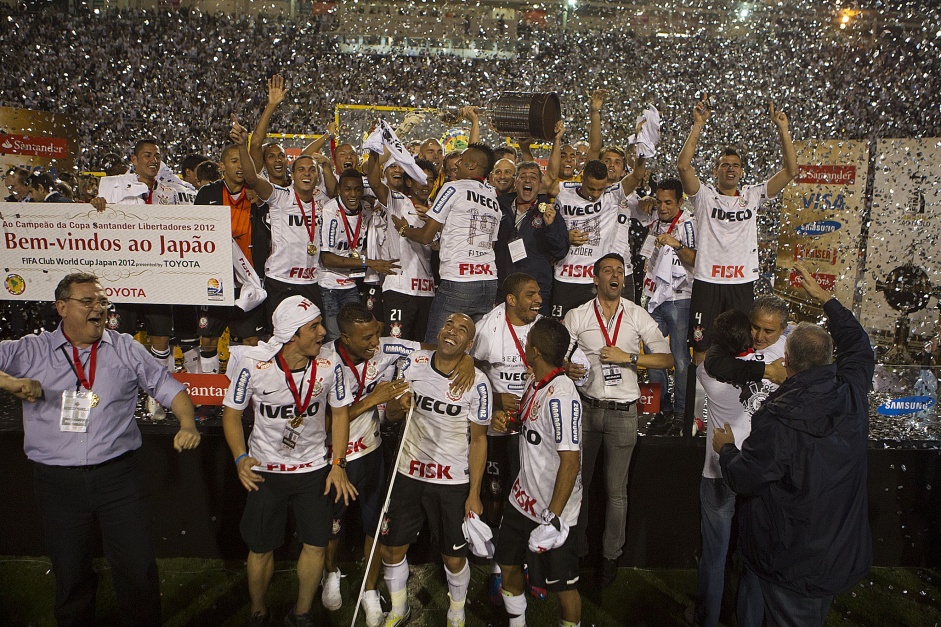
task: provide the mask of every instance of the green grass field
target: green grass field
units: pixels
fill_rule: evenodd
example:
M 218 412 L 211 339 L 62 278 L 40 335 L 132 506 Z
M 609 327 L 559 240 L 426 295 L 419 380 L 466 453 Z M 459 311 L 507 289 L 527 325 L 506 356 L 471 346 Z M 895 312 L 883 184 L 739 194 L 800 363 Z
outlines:
M 600 593 L 595 589 L 591 572 L 583 572 L 583 627 L 685 625 L 684 610 L 692 604 L 697 574 L 691 570 L 647 570 L 622 568 L 614 585 Z M 230 626 L 243 625 L 249 613 L 244 563 L 215 560 L 177 558 L 159 560 L 165 624 L 169 626 L 210 625 Z M 917 626 L 941 624 L 941 572 L 921 569 L 875 569 L 853 590 L 836 599 L 826 625 L 903 625 Z M 0 559 L 0 625 L 54 625 L 52 617 L 54 582 L 48 558 L 4 557 Z M 410 625 L 417 627 L 444 625 L 447 605 L 446 585 L 440 565 L 413 566 L 409 586 L 409 599 L 413 611 Z M 490 606 L 486 591 L 486 568 L 474 566 L 467 610 L 467 627 L 506 625 L 505 613 Z M 273 625 L 281 625 L 281 619 L 292 607 L 296 584 L 292 563 L 280 561 L 268 596 Z M 350 597 L 358 592 L 358 578 L 363 564 L 347 564 L 353 575 L 343 581 L 345 607 L 331 614 L 315 603 L 316 624 L 327 626 L 350 625 L 353 611 Z M 101 625 L 118 624 L 109 570 L 104 560 L 97 564 L 102 582 L 99 591 L 99 616 Z M 555 627 L 555 607 L 551 597 L 548 601 L 530 600 L 527 616 L 530 627 Z

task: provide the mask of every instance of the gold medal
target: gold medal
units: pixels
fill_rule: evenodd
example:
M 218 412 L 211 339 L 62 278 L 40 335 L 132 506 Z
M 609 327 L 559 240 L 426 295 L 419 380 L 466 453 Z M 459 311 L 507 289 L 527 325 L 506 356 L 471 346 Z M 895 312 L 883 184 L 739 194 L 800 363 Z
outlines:
M 92 392 L 90 405 L 92 408 L 96 407 L 99 403 L 100 402 L 100 398 L 96 393 Z
M 358 259 L 360 259 L 361 256 L 358 250 L 354 249 L 353 249 L 350 254 L 351 258 Z
M 539 212 L 544 214 L 550 205 L 547 203 L 543 202 L 544 203 L 539 203 L 538 208 Z
M 310 242 L 307 247 L 307 254 L 310 256 L 315 256 L 317 253 L 317 246 L 312 242 Z
M 303 421 L 303 417 L 301 416 L 296 416 L 291 419 L 290 424 L 293 429 L 296 429 L 302 425 Z

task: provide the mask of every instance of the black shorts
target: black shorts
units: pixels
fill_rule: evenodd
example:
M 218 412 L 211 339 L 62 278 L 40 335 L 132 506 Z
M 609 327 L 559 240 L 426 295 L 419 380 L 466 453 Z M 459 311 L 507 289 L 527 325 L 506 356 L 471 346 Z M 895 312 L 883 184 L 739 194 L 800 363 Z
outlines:
M 138 332 L 140 321 L 149 336 L 174 336 L 174 307 L 170 305 L 133 303 L 134 304 L 117 304 L 112 310 L 108 312 L 107 323 L 109 329 L 133 335 Z M 185 334 L 189 325 L 181 324 L 177 334 Z M 177 306 L 183 309 L 187 306 Z
M 519 434 L 497 436 L 488 436 L 487 464 L 482 484 L 481 499 L 501 503 L 508 499 L 511 487 L 517 476 L 520 468 L 519 451 Z
M 469 549 L 463 533 L 464 509 L 470 484 L 435 484 L 415 479 L 399 473 L 396 477 L 388 511 L 383 519 L 380 540 L 383 545 L 396 547 L 410 545 L 416 542 L 423 524 L 427 520 L 433 543 L 437 542 L 443 556 L 465 557 Z
M 377 320 L 384 321 L 384 296 L 379 284 L 357 282 L 361 302 L 374 316 Z
M 266 324 L 270 325 L 272 315 L 279 304 L 288 297 L 295 295 L 303 296 L 312 302 L 323 312 L 324 308 L 320 287 L 318 284 L 296 284 L 283 282 L 270 278 L 266 278 L 264 284 L 267 295 L 264 306 Z
M 596 292 L 594 283 L 567 283 L 554 280 L 552 291 L 552 317 L 562 320 L 569 310 L 576 308 L 591 300 L 595 297 Z
M 371 538 L 376 532 L 382 505 L 384 501 L 385 473 L 382 446 L 367 454 L 348 462 L 346 469 L 348 480 L 357 489 L 358 493 L 355 503 L 359 505 L 364 533 Z M 341 499 L 333 504 L 332 521 L 330 540 L 336 540 L 342 532 L 342 524 L 348 507 Z
M 241 535 L 251 551 L 255 553 L 267 553 L 283 545 L 289 504 L 294 508 L 298 538 L 305 544 L 317 547 L 325 547 L 329 537 L 333 493 L 325 496 L 324 492 L 330 465 L 313 472 L 299 473 L 262 473 L 266 481 L 259 483 L 258 491 L 249 491 L 240 525 Z
M 739 309 L 748 315 L 754 303 L 754 288 L 755 282 L 736 284 L 719 284 L 696 280 L 693 283 L 690 305 L 689 340 L 694 351 L 705 352 L 711 344 L 711 329 L 715 319 L 719 314 L 732 309 Z
M 203 306 L 199 307 L 197 332 L 199 337 L 220 337 L 227 327 L 230 332 L 230 339 L 241 339 L 251 337 L 258 337 L 264 331 L 265 319 L 265 309 L 263 304 L 260 304 L 253 309 L 247 312 L 236 306 L 227 307 L 211 306 Z M 239 298 L 238 288 L 234 297 Z
M 421 296 L 409 295 L 393 291 L 383 291 L 383 299 L 385 335 L 398 338 L 422 342 L 426 332 L 433 296 Z
M 567 538 L 561 547 L 540 554 L 536 554 L 528 550 L 530 534 L 539 524 L 522 514 L 511 504 L 505 508 L 494 557 L 497 564 L 518 566 L 527 563 L 529 573 L 530 585 L 537 588 L 544 588 L 550 591 L 559 592 L 576 589 L 579 578 L 579 559 L 577 553 L 576 527 L 571 527 Z

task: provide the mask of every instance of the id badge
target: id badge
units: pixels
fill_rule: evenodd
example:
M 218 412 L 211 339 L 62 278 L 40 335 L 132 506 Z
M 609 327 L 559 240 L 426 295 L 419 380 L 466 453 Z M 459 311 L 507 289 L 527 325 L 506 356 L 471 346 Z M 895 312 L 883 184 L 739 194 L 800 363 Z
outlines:
M 285 424 L 285 428 L 282 435 L 281 446 L 280 445 L 281 452 L 289 454 L 294 451 L 307 421 L 303 421 L 296 427 L 292 427 L 291 421 L 289 419 Z
M 85 390 L 78 391 L 66 390 L 62 392 L 62 401 L 60 415 L 60 431 L 85 433 L 87 430 L 89 417 L 93 401 L 93 395 L 91 391 Z
M 639 252 L 640 255 L 644 257 L 649 259 L 653 254 L 655 250 L 656 237 L 653 233 L 649 233 L 646 238 Z
M 527 254 L 524 242 L 520 237 L 512 240 L 508 242 L 508 247 L 511 257 L 511 261 L 515 263 L 527 257 Z
M 621 384 L 622 378 L 621 367 L 616 364 L 602 364 L 602 369 L 605 386 L 615 386 Z

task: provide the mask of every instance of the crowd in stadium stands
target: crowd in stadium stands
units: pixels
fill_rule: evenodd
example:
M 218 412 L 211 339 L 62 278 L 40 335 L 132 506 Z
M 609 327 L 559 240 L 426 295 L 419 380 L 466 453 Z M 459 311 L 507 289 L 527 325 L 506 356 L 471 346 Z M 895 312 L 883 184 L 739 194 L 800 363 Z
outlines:
M 190 152 L 214 153 L 227 141 L 223 121 L 231 110 L 252 119 L 264 104 L 264 78 L 280 71 L 292 87 L 291 97 L 272 126 L 271 132 L 323 132 L 337 103 L 435 107 L 445 95 L 458 95 L 477 105 L 503 90 L 556 91 L 562 96 L 570 134 L 587 139 L 587 100 L 593 88 L 608 87 L 619 106 L 604 121 L 604 137 L 615 140 L 631 134 L 634 115 L 648 101 L 655 103 L 667 120 L 683 120 L 688 104 L 702 90 L 713 94 L 718 124 L 714 143 L 753 146 L 752 171 L 758 179 L 775 167 L 764 160 L 776 151 L 755 127 L 733 122 L 763 109 L 768 98 L 778 100 L 800 124 L 800 137 L 833 138 L 899 137 L 937 134 L 941 128 L 941 111 L 930 102 L 941 86 L 938 43 L 932 34 L 881 37 L 867 47 L 832 38 L 832 25 L 791 19 L 764 26 L 752 35 L 727 38 L 704 31 L 691 38 L 642 37 L 618 29 L 591 35 L 520 27 L 516 60 L 479 61 L 449 57 L 374 57 L 326 52 L 313 26 L 267 18 L 160 12 L 66 15 L 46 11 L 3 16 L 0 49 L 7 62 L 0 78 L 0 104 L 71 114 L 79 126 L 82 170 L 100 170 L 106 153 L 123 154 L 139 134 L 155 135 L 164 145 L 171 165 Z M 683 137 L 683 125 L 664 128 L 663 149 L 676 155 Z
M 88 202 L 101 212 L 110 204 L 211 204 L 230 207 L 239 290 L 237 308 L 112 304 L 95 276 L 78 273 L 64 279 L 42 317 L 56 332 L 0 344 L 0 387 L 34 404 L 28 415 L 48 432 L 26 431 L 26 447 L 40 482 L 83 481 L 87 471 L 118 482 L 141 440 L 129 415 L 136 386 L 94 385 L 95 351 L 119 350 L 146 364 L 136 375 L 155 417 L 167 404 L 181 420 L 178 451 L 199 445 L 191 402 L 166 375 L 177 369 L 172 346 L 195 313 L 197 338 L 183 360 L 188 372 L 218 374 L 218 340 L 227 326 L 233 342 L 222 423 L 240 481 L 249 493 L 240 531 L 247 545 L 251 625 L 269 623 L 265 594 L 291 498 L 301 540 L 298 598 L 285 624 L 310 625 L 317 587 L 327 611 L 343 606 L 336 549 L 347 500 L 358 495 L 369 557 L 378 546 L 360 598 L 368 626 L 395 627 L 409 621 L 407 551 L 426 522 L 439 546 L 449 589 L 448 625 L 464 625 L 470 551 L 491 561 L 490 600 L 506 609 L 512 627 L 526 623 L 526 594 L 557 597 L 560 627 L 580 625 L 579 560 L 589 554 L 582 498 L 598 466 L 607 497 L 598 585 L 611 585 L 624 547 L 629 467 L 638 435 L 639 368 L 660 384 L 661 408 L 646 427 L 647 434 L 690 434 L 696 376 L 715 405 L 701 487 L 703 557 L 692 624 L 716 625 L 737 494 L 757 494 L 743 514 L 757 523 L 745 534 L 739 622 L 822 624 L 833 595 L 852 587 L 872 564 L 865 491 L 866 393 L 874 359 L 864 330 L 799 261 L 794 266 L 808 295 L 826 308 L 831 332 L 810 323 L 789 328 L 787 304 L 775 297 L 756 298 L 759 210 L 797 178 L 797 157 L 792 139 L 922 135 L 941 132 L 941 111 L 925 105 L 938 88 L 936 45 L 928 39 L 894 41 L 866 49 L 806 34 L 806 23 L 785 20 L 748 37 L 651 38 L 613 31 L 592 35 L 522 29 L 515 60 L 483 61 L 446 57 L 349 55 L 323 51 L 313 27 L 285 21 L 178 13 L 129 13 L 93 16 L 22 13 L 6 16 L 0 47 L 8 61 L 0 80 L 5 105 L 69 113 L 80 131 L 83 167 L 106 172 L 97 187 L 70 172 L 6 171 L 11 202 Z M 504 90 L 557 91 L 565 104 L 545 169 L 526 150 L 481 144 L 481 104 Z M 435 107 L 445 95 L 463 102 L 458 122 L 469 127 L 467 147 L 446 154 L 438 138 L 422 136 L 420 118 L 408 117 L 395 129 L 409 140 L 401 145 L 383 120 L 365 143 L 329 126 L 336 103 Z M 94 579 L 82 540 L 58 541 L 64 530 L 47 534 L 57 581 L 57 618 L 64 623 L 94 615 Z M 151 625 L 160 615 L 152 551 L 135 536 L 133 560 L 112 557 L 122 609 Z M 77 511 L 99 511 L 95 496 L 43 484 L 43 516 L 56 520 L 65 495 Z M 327 132 L 291 162 L 269 132 Z M 810 504 L 826 495 L 829 507 L 807 515 L 812 532 L 791 528 L 795 497 Z M 89 414 L 103 400 L 98 420 L 115 420 L 123 433 L 113 441 L 89 425 Z M 121 332 L 137 331 L 139 318 L 150 337 L 150 357 Z M 400 464 L 394 468 L 394 428 L 406 415 Z M 136 530 L 142 529 L 136 489 L 125 484 Z M 794 410 L 793 394 L 819 398 L 811 408 Z M 386 613 L 378 595 L 380 569 L 391 599 Z M 396 478 L 385 515 L 383 472 Z M 241 417 L 250 404 L 256 409 L 247 441 Z M 806 455 L 808 432 L 827 455 Z M 75 373 L 75 390 L 52 390 Z M 828 548 L 823 577 L 816 547 Z M 835 424 L 802 426 L 809 416 Z M 116 456 L 88 454 L 100 444 Z M 70 437 L 88 430 L 90 445 Z M 830 364 L 835 340 L 842 359 Z

